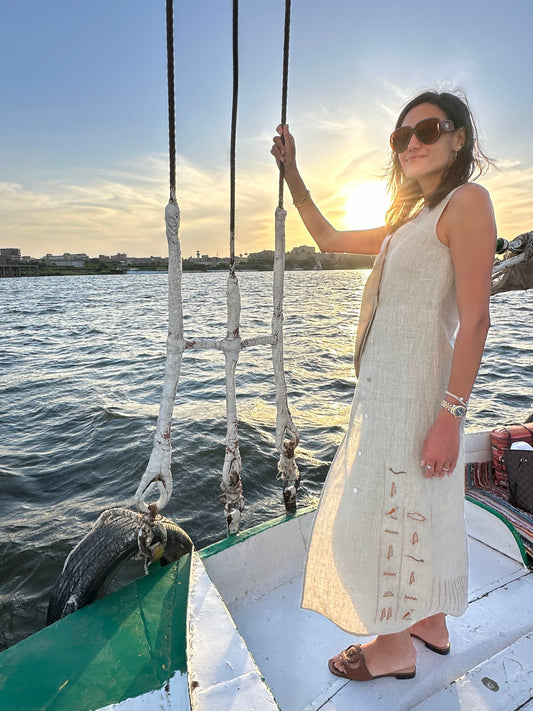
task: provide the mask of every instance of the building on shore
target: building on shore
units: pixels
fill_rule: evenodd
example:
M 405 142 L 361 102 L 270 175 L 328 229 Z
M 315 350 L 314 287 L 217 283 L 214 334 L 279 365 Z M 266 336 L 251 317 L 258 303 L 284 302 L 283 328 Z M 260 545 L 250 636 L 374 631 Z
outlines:
M 39 265 L 33 262 L 30 257 L 21 256 L 20 248 L 0 248 L 0 278 L 7 277 L 32 276 L 39 276 Z
M 43 260 L 47 265 L 56 266 L 80 268 L 85 267 L 86 263 L 89 259 L 88 255 L 83 253 L 81 254 L 75 254 L 65 253 L 62 255 L 58 255 L 46 254 Z
M 19 248 L 0 248 L 0 258 L 4 258 L 6 261 L 15 262 L 21 261 L 21 252 Z
M 114 255 L 104 255 L 100 254 L 98 258 L 100 262 L 109 263 L 114 263 L 118 264 L 127 265 L 128 258 L 126 253 L 118 253 Z
M 143 257 L 139 258 L 135 257 L 127 257 L 125 254 L 125 259 L 123 263 L 128 267 L 134 268 L 147 267 L 158 270 L 168 269 L 168 257 Z

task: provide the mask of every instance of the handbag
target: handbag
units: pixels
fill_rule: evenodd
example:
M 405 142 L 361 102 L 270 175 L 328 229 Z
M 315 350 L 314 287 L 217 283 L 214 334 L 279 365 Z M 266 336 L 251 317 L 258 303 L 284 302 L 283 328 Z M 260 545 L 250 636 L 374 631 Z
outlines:
M 506 426 L 501 426 L 492 430 L 490 436 L 493 467 L 493 472 L 495 484 L 504 490 L 507 490 L 507 472 L 503 455 L 505 451 L 509 450 L 514 442 L 519 441 L 523 441 L 527 442 L 533 446 L 533 423 L 525 424 L 513 424 Z
M 507 473 L 509 490 L 509 501 L 513 506 L 533 514 L 533 450 L 509 449 L 503 450 L 503 459 Z

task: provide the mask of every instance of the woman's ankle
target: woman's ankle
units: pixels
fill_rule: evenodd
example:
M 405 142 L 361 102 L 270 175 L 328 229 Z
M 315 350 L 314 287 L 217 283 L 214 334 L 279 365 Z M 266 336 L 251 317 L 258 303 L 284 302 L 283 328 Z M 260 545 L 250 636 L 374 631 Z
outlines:
M 440 613 L 421 620 L 411 626 L 410 631 L 413 634 L 421 636 L 425 640 L 437 644 L 445 645 L 449 640 L 449 635 L 446 621 L 446 617 L 443 613 Z

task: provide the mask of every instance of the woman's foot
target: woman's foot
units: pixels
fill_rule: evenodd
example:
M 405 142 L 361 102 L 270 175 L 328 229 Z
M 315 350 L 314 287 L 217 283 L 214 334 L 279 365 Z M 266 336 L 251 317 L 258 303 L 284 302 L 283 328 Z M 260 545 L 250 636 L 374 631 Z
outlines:
M 416 623 L 409 628 L 410 634 L 424 642 L 428 648 L 440 654 L 448 654 L 450 650 L 449 635 L 444 614 L 440 613 L 424 619 Z
M 416 651 L 409 630 L 403 632 L 387 635 L 380 635 L 371 642 L 360 646 L 360 651 L 364 656 L 364 663 L 369 674 L 370 678 L 389 675 L 400 675 L 405 674 L 414 676 L 416 657 Z M 351 656 L 355 657 L 355 654 L 346 656 L 346 653 L 341 653 L 330 659 L 330 670 L 332 666 L 342 676 L 350 677 L 352 670 L 349 663 Z M 357 658 L 355 663 L 359 665 Z

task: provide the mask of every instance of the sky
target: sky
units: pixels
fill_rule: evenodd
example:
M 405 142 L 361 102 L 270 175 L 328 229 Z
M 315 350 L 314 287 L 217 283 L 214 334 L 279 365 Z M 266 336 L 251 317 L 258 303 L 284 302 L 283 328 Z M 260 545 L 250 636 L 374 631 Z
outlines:
M 165 0 L 22 0 L 0 0 L 0 247 L 16 247 L 29 256 L 83 252 L 92 257 L 123 252 L 136 257 L 166 255 L 164 208 L 168 200 L 168 138 L 166 77 Z M 449 0 L 439 3 L 390 0 L 292 0 L 288 121 L 296 140 L 299 167 L 313 196 L 328 219 L 342 230 L 382 225 L 384 212 L 382 177 L 390 157 L 388 138 L 400 109 L 411 97 L 428 88 L 465 91 L 477 122 L 482 148 L 497 164 L 478 181 L 491 191 L 500 235 L 509 238 L 533 228 L 533 98 L 531 87 L 533 1 L 527 0 Z M 232 79 L 231 0 L 174 0 L 175 28 L 178 187 L 183 255 L 229 255 L 229 153 Z M 237 206 L 236 253 L 243 254 L 272 248 L 278 185 L 277 169 L 269 150 L 280 115 L 284 0 L 240 0 L 240 66 L 237 150 Z M 314 243 L 301 225 L 287 193 L 287 248 Z

